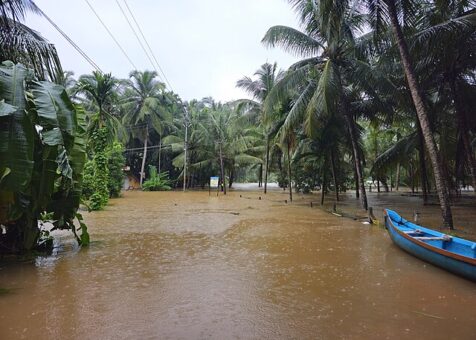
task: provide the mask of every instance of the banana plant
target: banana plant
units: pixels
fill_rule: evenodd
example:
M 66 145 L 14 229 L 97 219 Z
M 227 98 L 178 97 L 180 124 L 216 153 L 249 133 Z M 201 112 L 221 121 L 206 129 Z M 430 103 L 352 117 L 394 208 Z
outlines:
M 39 81 L 34 75 L 33 71 L 20 64 L 5 61 L 0 67 L 0 96 L 3 100 L 0 105 L 0 222 L 7 231 L 1 235 L 0 252 L 11 252 L 15 253 L 32 250 L 37 243 L 40 233 L 38 221 L 44 212 L 52 213 L 54 221 L 54 228 L 71 230 L 77 235 L 73 222 L 77 215 L 81 193 L 82 172 L 86 158 L 85 141 L 84 111 L 79 107 L 74 106 L 63 87 L 47 81 Z

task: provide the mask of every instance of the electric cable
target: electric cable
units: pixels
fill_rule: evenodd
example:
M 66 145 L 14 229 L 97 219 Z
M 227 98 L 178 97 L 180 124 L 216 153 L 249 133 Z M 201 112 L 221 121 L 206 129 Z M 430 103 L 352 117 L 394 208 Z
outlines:
M 116 4 L 117 4 L 122 14 L 136 38 L 147 57 L 152 66 L 156 72 L 158 77 L 162 82 L 162 76 L 161 78 L 160 74 L 146 49 L 139 37 L 131 22 L 130 21 L 118 0 L 116 0 Z
M 76 50 L 91 66 L 101 73 L 103 73 L 103 72 L 97 64 L 69 37 L 56 23 L 39 8 L 38 9 L 39 11 L 42 16 L 60 33 Z
M 116 44 L 127 59 L 132 66 L 134 70 L 137 70 L 137 68 L 123 48 L 120 44 L 106 25 L 99 15 L 92 6 L 88 0 L 84 0 L 95 15 L 99 21 L 106 30 L 110 36 Z
M 173 92 L 174 91 L 172 86 L 166 76 L 150 46 L 139 24 L 129 6 L 126 0 L 123 0 L 126 7 L 137 27 L 140 33 L 150 52 L 157 65 L 163 76 L 167 84 L 170 88 Z

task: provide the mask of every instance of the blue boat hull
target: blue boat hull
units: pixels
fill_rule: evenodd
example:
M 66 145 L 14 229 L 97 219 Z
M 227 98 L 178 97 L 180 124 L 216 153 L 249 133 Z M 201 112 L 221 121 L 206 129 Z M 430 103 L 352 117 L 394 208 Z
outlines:
M 443 247 L 439 248 L 426 244 L 422 245 L 421 242 L 415 242 L 412 238 L 402 234 L 394 224 L 390 217 L 386 215 L 385 218 L 385 224 L 390 236 L 394 243 L 407 252 L 425 261 L 468 279 L 476 282 L 476 265 L 473 264 L 474 260 L 469 259 L 470 262 L 452 257 L 451 254 L 444 254 L 449 252 L 445 251 Z

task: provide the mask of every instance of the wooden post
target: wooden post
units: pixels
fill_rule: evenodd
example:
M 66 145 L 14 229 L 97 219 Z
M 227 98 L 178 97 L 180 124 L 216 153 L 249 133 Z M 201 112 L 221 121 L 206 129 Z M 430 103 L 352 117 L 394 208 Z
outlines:
M 418 223 L 420 213 L 418 211 L 414 211 L 414 222 L 417 223 Z
M 373 213 L 373 209 L 374 208 L 370 207 L 368 209 L 368 219 L 370 224 L 374 224 L 374 220 L 375 221 L 377 220 Z

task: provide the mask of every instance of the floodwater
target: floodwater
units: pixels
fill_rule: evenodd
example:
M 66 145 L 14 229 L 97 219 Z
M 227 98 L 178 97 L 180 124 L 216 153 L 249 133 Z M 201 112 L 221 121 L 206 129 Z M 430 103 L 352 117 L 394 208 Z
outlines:
M 337 217 L 317 209 L 311 209 L 305 198 L 297 196 L 293 204 L 285 204 L 286 193 L 276 191 L 264 196 L 256 192 L 235 191 L 226 196 L 197 192 L 126 193 L 124 198 L 113 200 L 106 210 L 85 215 L 93 242 L 88 249 L 76 250 L 70 236 L 62 235 L 64 247 L 54 256 L 37 258 L 33 263 L 3 263 L 0 267 L 0 287 L 11 291 L 0 295 L 0 339 L 340 339 L 476 339 L 476 284 L 429 265 L 405 253 L 393 245 L 384 229 Z

